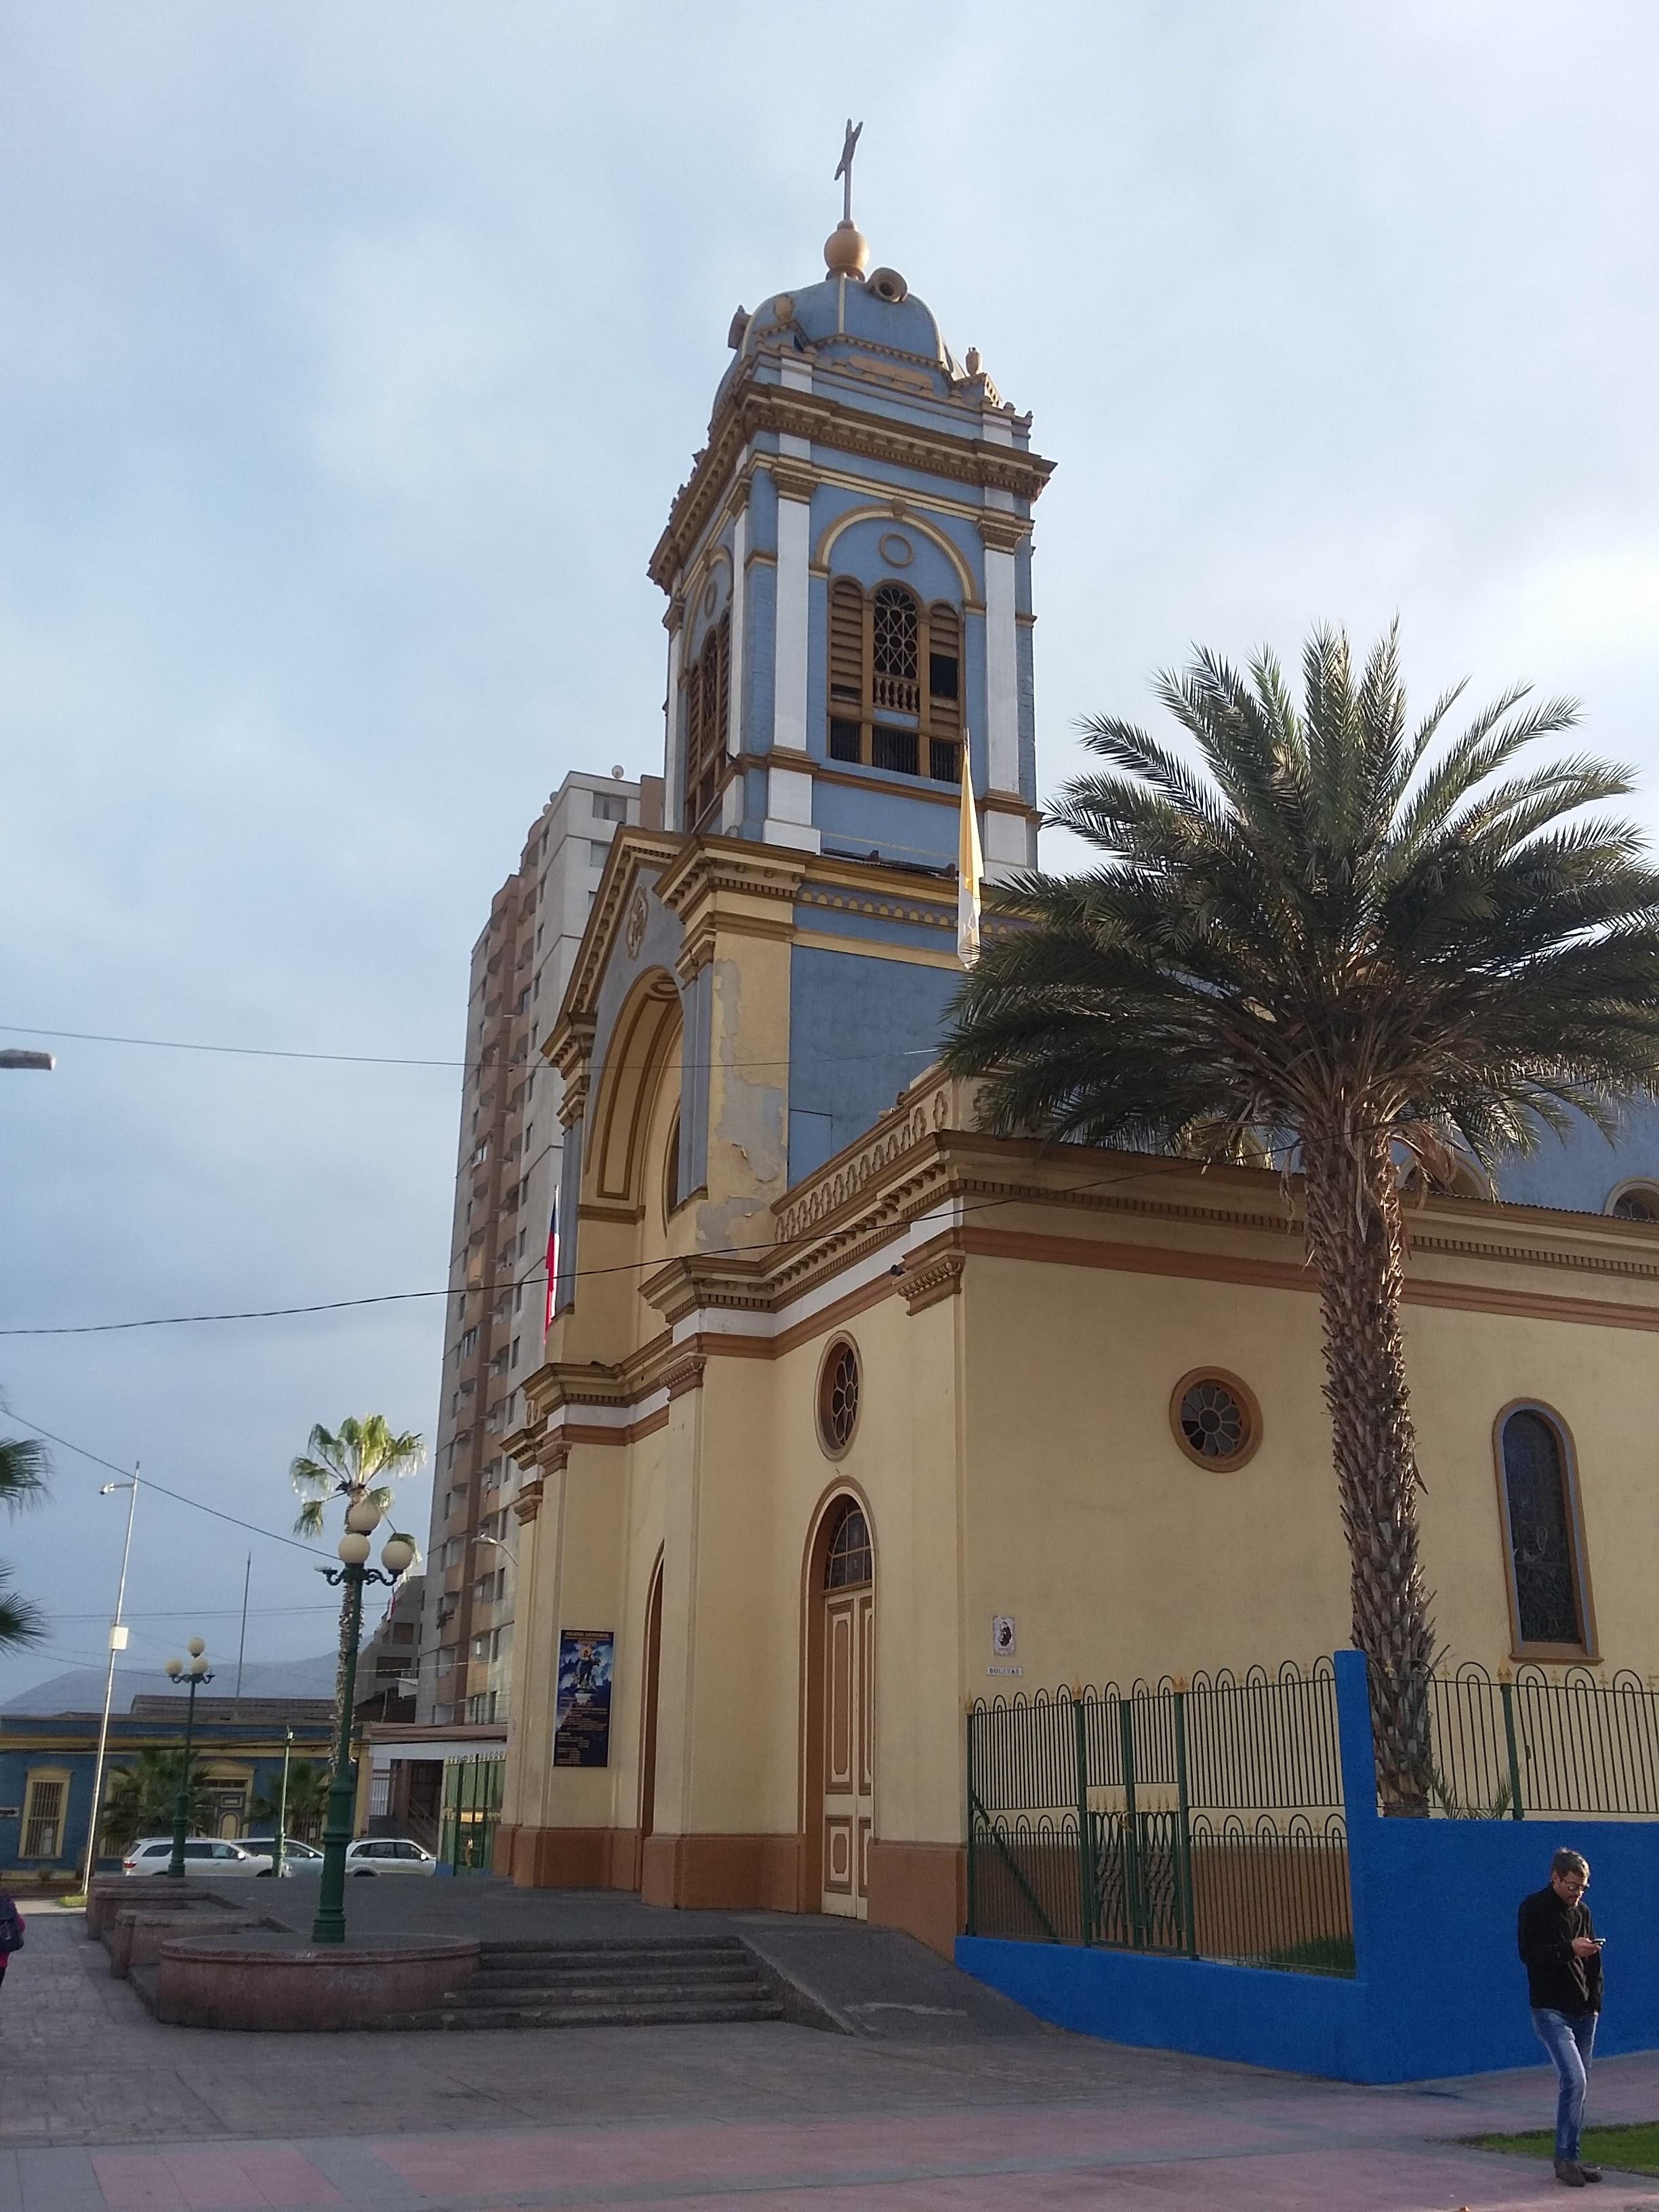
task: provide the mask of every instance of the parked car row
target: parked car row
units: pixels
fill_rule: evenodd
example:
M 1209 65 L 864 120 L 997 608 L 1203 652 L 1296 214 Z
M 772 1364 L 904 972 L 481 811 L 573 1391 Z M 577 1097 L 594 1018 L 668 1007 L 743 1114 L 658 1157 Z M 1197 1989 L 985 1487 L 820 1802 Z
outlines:
M 270 1875 L 273 1866 L 272 1838 L 248 1838 L 238 1840 L 192 1838 L 185 1841 L 184 1855 L 187 1876 L 252 1877 Z M 373 1838 L 354 1840 L 346 1852 L 346 1873 L 355 1877 L 374 1877 L 385 1875 L 433 1875 L 438 1863 L 431 1853 L 411 1839 Z M 126 1876 L 165 1875 L 174 1848 L 171 1836 L 139 1838 L 127 1850 L 122 1870 Z M 290 1839 L 283 1844 L 284 1872 L 295 1875 L 319 1871 L 325 1854 L 313 1846 Z

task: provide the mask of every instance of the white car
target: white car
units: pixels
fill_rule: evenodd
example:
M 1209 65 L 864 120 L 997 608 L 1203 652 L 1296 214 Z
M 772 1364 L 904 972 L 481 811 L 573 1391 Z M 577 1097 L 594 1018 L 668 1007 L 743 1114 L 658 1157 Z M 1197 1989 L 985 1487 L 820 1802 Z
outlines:
M 310 1844 L 290 1838 L 284 1840 L 283 1850 L 283 1867 L 285 1875 L 313 1872 L 320 1869 L 324 1857 L 323 1851 Z M 269 1849 L 269 1839 L 261 1838 L 248 1839 L 248 1848 Z
M 269 1872 L 272 1863 L 269 1852 L 260 1853 L 233 1841 L 197 1838 L 185 1840 L 184 1850 L 185 1879 L 194 1880 L 207 1876 L 254 1876 Z M 171 1837 L 150 1838 L 136 1840 L 124 1857 L 123 1872 L 125 1876 L 166 1875 L 174 1846 Z
M 366 1877 L 386 1875 L 432 1876 L 438 1864 L 433 1855 L 418 1844 L 407 1838 L 370 1838 L 356 1840 L 348 1849 L 344 1865 L 348 1875 Z

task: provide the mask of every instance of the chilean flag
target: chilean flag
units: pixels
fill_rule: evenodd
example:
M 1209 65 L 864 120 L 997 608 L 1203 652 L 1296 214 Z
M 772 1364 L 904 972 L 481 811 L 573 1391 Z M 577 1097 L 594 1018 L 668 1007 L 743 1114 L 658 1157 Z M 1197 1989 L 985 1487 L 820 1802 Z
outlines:
M 546 1289 L 544 1334 L 550 1330 L 554 1318 L 558 1248 L 556 1201 L 550 1213 L 546 1249 Z

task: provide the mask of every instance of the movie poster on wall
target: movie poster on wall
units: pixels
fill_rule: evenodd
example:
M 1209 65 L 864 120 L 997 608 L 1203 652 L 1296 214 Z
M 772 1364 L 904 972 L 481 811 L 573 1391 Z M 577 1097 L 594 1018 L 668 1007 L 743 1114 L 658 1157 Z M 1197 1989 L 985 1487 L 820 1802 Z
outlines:
M 614 1636 L 611 1631 L 561 1630 L 558 1666 L 556 1716 L 553 1761 L 556 1767 L 604 1767 L 607 1765 Z

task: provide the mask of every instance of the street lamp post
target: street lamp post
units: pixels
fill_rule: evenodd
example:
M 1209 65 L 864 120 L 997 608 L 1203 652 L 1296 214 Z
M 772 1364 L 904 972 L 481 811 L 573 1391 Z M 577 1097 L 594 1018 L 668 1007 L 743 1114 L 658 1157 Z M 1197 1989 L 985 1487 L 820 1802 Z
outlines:
M 188 1662 L 172 1657 L 166 1663 L 166 1672 L 176 1686 L 182 1680 L 187 1683 L 189 1693 L 181 1782 L 175 1800 L 172 1854 L 166 1872 L 168 1876 L 182 1879 L 185 1872 L 185 1849 L 190 1819 L 194 1710 L 198 1688 L 213 1678 L 204 1656 L 205 1646 L 201 1638 L 191 1638 L 187 1645 Z
M 284 1850 L 286 1810 L 291 1752 L 295 1732 L 290 1725 L 284 1729 L 284 1749 L 279 1796 L 276 1835 L 273 1846 L 271 1873 L 274 1878 L 281 1879 L 284 1872 Z
M 96 1869 L 101 1814 L 101 1791 L 106 1757 L 114 1680 L 118 1655 L 127 1646 L 128 1631 L 121 1620 L 139 1480 L 137 1464 L 133 1478 L 127 1483 L 111 1483 L 101 1486 L 100 1494 L 105 1497 L 124 1488 L 129 1492 L 125 1533 L 115 1607 L 108 1638 L 108 1661 L 97 1753 L 94 1764 L 86 1858 L 81 1890 L 87 1893 Z
M 370 1582 L 394 1586 L 416 1558 L 416 1546 L 408 1535 L 393 1533 L 380 1553 L 384 1571 L 369 1567 L 370 1538 L 381 1516 L 380 1506 L 369 1494 L 354 1496 L 346 1512 L 346 1530 L 337 1548 L 342 1565 L 338 1570 L 319 1569 L 332 1586 L 345 1585 L 347 1609 L 344 1645 L 345 1659 L 335 1759 L 328 1796 L 317 1911 L 313 1929 L 313 1944 L 343 1944 L 345 1938 L 344 1895 L 345 1854 L 352 1838 L 354 1786 L 351 1755 L 351 1733 L 364 1584 Z

